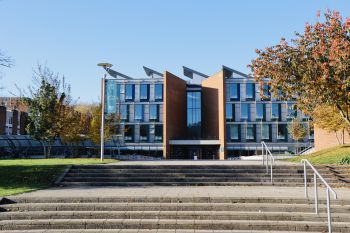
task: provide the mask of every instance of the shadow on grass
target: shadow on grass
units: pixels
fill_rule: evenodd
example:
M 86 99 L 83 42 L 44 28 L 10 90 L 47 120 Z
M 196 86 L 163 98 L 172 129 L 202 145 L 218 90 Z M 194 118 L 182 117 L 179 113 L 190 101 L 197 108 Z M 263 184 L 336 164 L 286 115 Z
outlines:
M 0 168 L 0 196 L 4 196 L 13 194 L 17 193 L 21 193 L 35 190 L 40 189 L 51 187 L 62 172 L 63 172 L 67 165 L 9 165 L 3 166 L 3 164 Z

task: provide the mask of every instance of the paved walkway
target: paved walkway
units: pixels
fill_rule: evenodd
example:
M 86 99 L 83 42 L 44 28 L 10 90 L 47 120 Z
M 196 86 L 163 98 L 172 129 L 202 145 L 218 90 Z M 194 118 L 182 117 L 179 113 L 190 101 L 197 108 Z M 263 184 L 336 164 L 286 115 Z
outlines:
M 198 187 L 180 186 L 178 187 L 58 187 L 17 195 L 17 197 L 250 197 L 254 198 L 258 197 L 265 198 L 304 198 L 304 187 L 288 187 L 238 186 L 200 186 Z M 350 200 L 350 189 L 340 188 L 336 190 L 339 199 L 345 199 Z M 319 197 L 325 200 L 325 194 L 326 192 L 324 188 L 319 188 Z M 309 196 L 313 199 L 313 189 L 309 187 Z

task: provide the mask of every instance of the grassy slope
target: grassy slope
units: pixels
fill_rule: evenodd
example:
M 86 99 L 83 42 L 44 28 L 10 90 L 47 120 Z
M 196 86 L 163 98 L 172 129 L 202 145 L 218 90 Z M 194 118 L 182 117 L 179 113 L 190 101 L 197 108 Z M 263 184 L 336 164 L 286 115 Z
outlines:
M 295 162 L 300 162 L 300 160 L 304 158 L 308 159 L 311 163 L 316 164 L 339 164 L 342 158 L 349 156 L 350 156 L 350 145 L 345 145 L 343 146 L 339 146 L 327 149 L 322 150 L 308 155 L 293 157 L 295 158 L 288 159 L 288 161 Z
M 19 159 L 17 160 L 0 160 L 0 197 L 10 195 L 46 188 L 52 186 L 54 182 L 67 166 L 67 165 L 78 164 L 98 164 L 102 162 L 98 159 Z M 116 160 L 107 159 L 102 163 L 107 163 L 116 162 Z

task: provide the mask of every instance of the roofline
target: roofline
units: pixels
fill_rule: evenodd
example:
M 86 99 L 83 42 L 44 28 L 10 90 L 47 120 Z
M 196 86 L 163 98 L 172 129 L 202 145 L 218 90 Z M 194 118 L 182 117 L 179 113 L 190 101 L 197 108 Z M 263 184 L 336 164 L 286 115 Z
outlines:
M 163 74 L 159 72 L 144 66 L 143 65 L 144 72 L 145 70 L 146 75 L 150 77 L 152 74 L 155 74 L 159 76 L 163 77 Z
M 126 79 L 133 79 L 133 78 L 126 75 L 118 72 L 110 68 L 104 68 L 108 73 L 109 75 L 117 79 L 118 77 L 118 76 L 123 78 Z
M 252 76 L 248 75 L 233 69 L 226 66 L 222 65 L 222 68 L 226 75 L 227 73 L 231 74 L 226 76 L 231 76 L 233 72 L 234 73 L 238 75 L 242 76 L 246 78 L 253 78 Z
M 183 72 L 184 76 L 189 77 L 187 78 L 193 79 L 193 74 L 196 74 L 205 78 L 208 78 L 209 76 L 194 70 L 187 67 L 183 66 Z

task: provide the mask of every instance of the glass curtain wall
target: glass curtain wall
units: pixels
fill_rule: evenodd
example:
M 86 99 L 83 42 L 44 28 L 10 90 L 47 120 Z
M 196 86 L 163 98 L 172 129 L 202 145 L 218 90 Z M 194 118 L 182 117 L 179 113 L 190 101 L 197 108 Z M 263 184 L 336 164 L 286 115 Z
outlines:
M 188 137 L 191 139 L 200 139 L 201 137 L 201 92 L 199 91 L 188 91 L 187 94 L 187 125 Z

